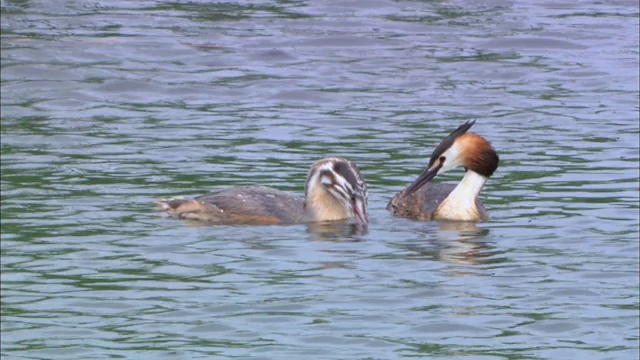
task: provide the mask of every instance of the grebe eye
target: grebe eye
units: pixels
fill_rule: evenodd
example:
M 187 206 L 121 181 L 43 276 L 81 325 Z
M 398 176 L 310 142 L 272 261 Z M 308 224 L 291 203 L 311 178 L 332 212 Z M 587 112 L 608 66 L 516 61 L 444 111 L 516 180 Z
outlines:
M 443 162 L 447 159 L 446 158 L 445 156 L 441 156 L 439 159 L 441 163 L 445 163 Z

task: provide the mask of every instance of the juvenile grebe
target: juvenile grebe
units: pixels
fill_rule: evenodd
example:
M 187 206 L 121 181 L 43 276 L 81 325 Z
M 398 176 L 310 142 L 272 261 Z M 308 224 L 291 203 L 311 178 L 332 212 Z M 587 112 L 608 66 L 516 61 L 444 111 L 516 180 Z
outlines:
M 291 224 L 353 219 L 360 224 L 367 224 L 368 207 L 367 202 L 367 187 L 355 163 L 344 158 L 332 157 L 318 160 L 310 170 L 306 181 L 304 198 L 296 197 L 279 190 L 263 186 L 247 186 L 235 187 L 197 197 L 193 199 L 161 199 L 155 202 L 164 211 L 186 220 L 193 220 L 222 225 L 254 225 Z
M 499 158 L 489 142 L 481 136 L 466 131 L 476 122 L 472 120 L 467 122 L 459 127 L 443 140 L 433 152 L 428 166 L 422 174 L 411 184 L 394 196 L 386 207 L 397 216 L 427 220 L 484 221 L 488 219 L 488 213 L 478 198 L 479 194 L 488 178 L 494 173 L 498 166 Z M 460 183 L 456 184 L 429 183 L 434 177 L 462 165 L 466 172 Z

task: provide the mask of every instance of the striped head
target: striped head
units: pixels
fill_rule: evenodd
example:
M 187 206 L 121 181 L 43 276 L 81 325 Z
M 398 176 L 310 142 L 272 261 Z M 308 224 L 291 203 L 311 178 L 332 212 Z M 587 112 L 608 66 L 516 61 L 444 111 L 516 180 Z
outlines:
M 305 207 L 315 213 L 317 221 L 330 220 L 335 220 L 347 218 L 353 218 L 360 224 L 368 224 L 368 197 L 367 186 L 355 163 L 347 159 L 338 157 L 320 159 L 313 165 L 308 175 L 305 187 Z

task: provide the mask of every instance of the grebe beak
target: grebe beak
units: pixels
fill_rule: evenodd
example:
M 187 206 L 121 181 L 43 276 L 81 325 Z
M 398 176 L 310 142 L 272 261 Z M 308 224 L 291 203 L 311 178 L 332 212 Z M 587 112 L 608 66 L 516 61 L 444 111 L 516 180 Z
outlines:
M 443 162 L 439 161 L 438 162 L 431 167 L 432 168 L 427 169 L 420 175 L 418 177 L 412 184 L 408 186 L 405 192 L 404 196 L 408 196 L 412 194 L 423 186 L 437 175 L 443 164 Z
M 353 197 L 353 199 L 351 203 L 352 211 L 353 209 L 354 216 L 358 224 L 365 225 L 369 222 L 364 214 L 364 211 L 365 213 L 363 201 L 358 197 Z
M 358 190 L 353 191 L 350 187 L 347 188 L 339 184 L 331 182 L 331 183 L 327 188 L 329 192 L 341 202 L 344 207 L 348 209 L 350 208 L 357 223 L 364 225 L 368 224 L 366 213 L 366 194 L 365 194 Z

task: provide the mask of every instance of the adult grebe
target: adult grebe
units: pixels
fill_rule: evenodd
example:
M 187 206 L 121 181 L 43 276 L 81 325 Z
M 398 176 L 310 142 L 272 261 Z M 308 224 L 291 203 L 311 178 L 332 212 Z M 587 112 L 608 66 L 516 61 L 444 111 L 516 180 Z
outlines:
M 495 151 L 487 140 L 476 134 L 466 132 L 476 121 L 472 120 L 467 122 L 459 127 L 443 140 L 433 152 L 428 166 L 422 174 L 411 184 L 394 196 L 388 204 L 387 209 L 397 216 L 427 220 L 484 221 L 488 219 L 488 213 L 478 198 L 479 194 L 487 180 L 498 167 L 499 158 Z M 459 184 L 429 183 L 434 177 L 462 165 L 466 172 Z

